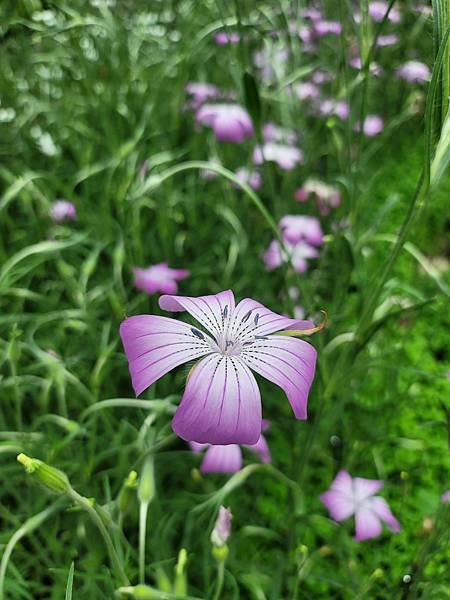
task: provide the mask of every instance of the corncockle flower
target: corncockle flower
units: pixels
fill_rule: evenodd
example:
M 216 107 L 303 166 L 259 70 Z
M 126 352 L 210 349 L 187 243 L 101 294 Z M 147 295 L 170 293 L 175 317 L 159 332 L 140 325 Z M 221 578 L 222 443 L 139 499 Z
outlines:
M 320 95 L 320 91 L 314 83 L 308 82 L 302 82 L 294 86 L 294 90 L 300 100 L 306 100 L 317 99 Z
M 293 245 L 297 244 L 298 242 L 303 241 L 314 246 L 320 246 L 323 242 L 323 234 L 319 220 L 315 217 L 300 215 L 286 215 L 280 220 L 279 225 L 281 231 L 283 235 L 284 240 Z
M 299 188 L 294 192 L 294 199 L 300 202 L 306 202 L 311 195 L 314 195 L 320 212 L 324 216 L 330 213 L 331 209 L 338 207 L 340 204 L 341 199 L 339 190 L 336 188 L 323 182 L 313 179 L 309 179 Z
M 318 9 L 314 8 L 310 7 L 312 8 L 305 8 L 300 10 L 299 13 L 300 16 L 305 19 L 309 19 L 313 21 L 316 21 L 322 19 L 322 14 Z
M 395 45 L 399 42 L 399 36 L 396 34 L 384 34 L 386 35 L 382 35 L 378 36 L 377 41 L 377 45 L 380 47 L 384 47 L 388 46 Z
M 349 115 L 349 106 L 347 102 L 343 100 L 340 101 L 328 99 L 324 99 L 319 105 L 319 113 L 323 116 L 336 116 L 343 120 L 347 119 Z
M 252 171 L 244 167 L 238 169 L 235 173 L 235 175 L 239 181 L 248 184 L 251 188 L 256 190 L 260 188 L 262 184 L 262 178 L 259 172 L 254 170 Z
M 340 35 L 342 28 L 340 23 L 336 21 L 317 20 L 319 21 L 314 22 L 314 31 L 315 35 L 321 37 L 329 34 Z
M 263 259 L 267 269 L 270 271 L 279 267 L 283 264 L 291 261 L 295 271 L 301 274 L 307 271 L 308 266 L 307 259 L 318 258 L 319 254 L 316 248 L 304 242 L 293 245 L 285 243 L 286 252 L 277 240 L 273 240 L 263 255 Z
M 323 71 L 318 70 L 313 73 L 312 78 L 313 83 L 320 85 L 331 81 L 332 77 L 330 73 Z
M 363 133 L 368 137 L 373 137 L 377 135 L 383 131 L 384 127 L 384 122 L 383 118 L 377 115 L 367 115 L 364 120 L 363 125 Z M 359 131 L 361 126 L 357 123 L 354 127 L 355 131 Z
M 369 3 L 369 15 L 375 22 L 379 22 L 383 21 L 388 9 L 388 3 L 384 0 L 375 0 Z M 399 23 L 401 19 L 399 10 L 394 6 L 390 11 L 388 16 L 388 20 L 393 23 Z
M 192 98 L 194 108 L 198 108 L 202 104 L 208 100 L 216 98 L 220 95 L 219 89 L 214 85 L 202 82 L 189 82 L 185 87 L 185 89 Z
M 196 119 L 198 123 L 212 128 L 214 134 L 218 141 L 226 141 L 238 143 L 242 143 L 247 138 L 253 136 L 253 126 L 250 116 L 244 108 L 236 104 L 227 104 L 205 104 L 196 112 Z
M 201 473 L 235 473 L 242 469 L 242 452 L 240 446 L 236 444 L 220 445 L 201 444 L 196 442 L 189 442 L 192 452 L 199 453 L 206 450 L 200 469 Z M 271 456 L 267 443 L 263 434 L 261 434 L 259 439 L 256 444 L 248 445 L 242 445 L 257 454 L 262 463 L 267 463 L 271 462 Z M 265 430 L 269 425 L 268 421 L 262 420 L 262 429 Z
M 379 64 L 375 62 L 371 62 L 370 65 L 370 73 L 376 76 L 379 76 L 384 72 Z M 362 62 L 360 57 L 353 57 L 349 62 L 350 66 L 351 66 L 356 69 L 361 70 L 363 66 Z
M 133 268 L 135 279 L 135 286 L 148 294 L 153 294 L 158 292 L 166 294 L 168 293 L 175 294 L 178 288 L 177 281 L 183 280 L 189 276 L 189 271 L 184 269 L 173 269 L 169 267 L 167 263 L 160 263 L 145 269 L 139 268 Z
M 227 541 L 231 534 L 231 527 L 232 515 L 231 510 L 220 505 L 218 516 L 213 530 L 211 534 L 211 541 L 214 546 L 220 547 L 225 545 Z
M 297 164 L 303 162 L 303 153 L 296 147 L 273 143 L 274 142 L 268 142 L 261 146 L 256 146 L 253 153 L 253 160 L 255 164 L 260 165 L 265 161 L 269 161 L 277 163 L 279 167 L 285 170 L 293 170 Z
M 345 520 L 355 514 L 356 532 L 355 541 L 361 541 L 379 536 L 382 531 L 382 521 L 386 523 L 392 532 L 400 532 L 400 526 L 397 520 L 393 515 L 387 503 L 382 497 L 373 495 L 382 488 L 383 482 L 379 480 L 374 480 L 356 477 L 352 478 L 347 471 L 341 470 L 336 476 L 329 490 L 320 496 L 320 500 L 325 505 L 333 519 L 339 522 Z
M 127 357 L 134 390 L 137 396 L 173 368 L 190 361 L 199 361 L 190 372 L 182 399 L 172 422 L 175 433 L 184 440 L 215 444 L 255 444 L 260 437 L 262 424 L 260 392 L 251 369 L 282 388 L 285 392 L 296 417 L 304 420 L 307 416 L 307 398 L 314 375 L 316 351 L 309 343 L 279 332 L 289 329 L 299 330 L 312 327 L 310 322 L 286 318 L 271 311 L 257 301 L 247 298 L 235 305 L 233 292 L 228 290 L 213 295 L 194 297 L 166 295 L 159 298 L 160 308 L 173 312 L 186 311 L 196 319 L 202 328 L 162 316 L 148 315 L 132 316 L 121 323 L 120 332 Z
M 441 501 L 444 503 L 450 503 L 450 490 L 447 490 L 447 491 L 443 493 L 441 497 Z
M 50 211 L 50 215 L 54 222 L 60 223 L 67 220 L 75 221 L 77 217 L 76 207 L 70 202 L 62 199 L 60 200 L 56 200 L 52 205 Z
M 233 45 L 239 43 L 240 37 L 238 33 L 234 32 L 229 32 L 219 31 L 214 34 L 214 39 L 215 43 L 222 46 L 224 45 L 231 44 Z
M 263 125 L 262 131 L 263 137 L 265 142 L 284 142 L 291 145 L 297 142 L 298 137 L 295 131 L 291 129 L 279 127 L 271 122 L 269 122 Z
M 396 71 L 396 75 L 400 78 L 404 79 L 410 83 L 416 83 L 425 82 L 429 80 L 431 73 L 429 67 L 425 64 L 419 61 L 408 61 L 399 67 Z

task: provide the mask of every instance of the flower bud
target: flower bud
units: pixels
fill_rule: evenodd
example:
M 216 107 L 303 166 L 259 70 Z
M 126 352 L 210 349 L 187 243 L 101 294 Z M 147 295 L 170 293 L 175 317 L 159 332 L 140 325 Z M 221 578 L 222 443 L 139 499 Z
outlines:
M 211 534 L 211 541 L 214 546 L 219 547 L 224 546 L 229 537 L 231 533 L 231 525 L 232 515 L 231 510 L 220 505 L 218 516 L 213 530 Z
M 123 484 L 120 490 L 117 501 L 118 507 L 120 512 L 125 514 L 128 510 L 135 495 L 135 491 L 138 485 L 137 480 L 138 476 L 136 471 L 131 471 L 128 475 Z
M 212 553 L 213 556 L 218 563 L 222 563 L 225 562 L 228 556 L 229 552 L 228 546 L 225 544 L 221 546 L 213 546 Z
M 183 547 L 179 552 L 177 564 L 176 563 L 175 572 L 174 593 L 180 595 L 187 595 L 187 581 L 186 577 L 185 568 L 187 561 L 187 552 Z
M 153 499 L 155 495 L 154 467 L 154 461 L 153 456 L 149 456 L 144 463 L 139 482 L 138 491 L 138 497 L 140 502 L 144 504 L 149 504 Z
M 161 599 L 167 596 L 158 590 L 152 587 L 141 584 L 136 586 L 128 586 L 119 588 L 118 593 L 128 596 L 137 600 L 163 600 Z
M 17 460 L 24 466 L 27 473 L 31 474 L 44 486 L 51 491 L 58 494 L 64 494 L 70 491 L 71 488 L 69 480 L 65 473 L 55 468 L 48 465 L 40 460 L 29 457 L 22 453 L 17 456 Z

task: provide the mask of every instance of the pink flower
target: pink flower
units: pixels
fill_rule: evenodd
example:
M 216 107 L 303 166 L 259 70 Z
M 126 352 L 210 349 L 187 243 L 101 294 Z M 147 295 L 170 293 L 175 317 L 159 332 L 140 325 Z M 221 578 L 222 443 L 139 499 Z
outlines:
M 396 75 L 400 78 L 404 79 L 410 83 L 419 83 L 428 81 L 430 77 L 430 71 L 429 67 L 425 64 L 421 62 L 411 60 L 413 61 L 408 61 L 399 67 L 396 71 Z
M 379 22 L 383 21 L 388 9 L 388 3 L 384 0 L 376 0 L 369 3 L 369 15 L 375 22 Z M 400 14 L 397 8 L 393 7 L 389 12 L 388 21 L 395 23 L 399 23 L 401 19 Z
M 300 202 L 304 202 L 308 200 L 309 196 L 313 194 L 320 212 L 324 216 L 330 213 L 331 209 L 338 207 L 340 204 L 341 199 L 339 190 L 336 188 L 323 182 L 314 179 L 310 179 L 305 182 L 303 186 L 297 189 L 294 194 L 294 199 Z
M 238 180 L 249 185 L 253 189 L 259 189 L 262 184 L 262 179 L 261 174 L 257 171 L 251 171 L 244 167 L 238 169 L 235 173 Z
M 242 469 L 242 454 L 240 446 L 236 444 L 220 445 L 200 444 L 196 442 L 189 442 L 192 452 L 199 453 L 206 450 L 200 469 L 202 473 L 235 473 Z M 249 449 L 258 455 L 261 462 L 266 463 L 271 462 L 271 454 L 264 436 L 262 432 L 256 444 L 242 446 Z M 263 431 L 269 427 L 269 421 L 262 420 L 262 427 Z
M 317 9 L 312 7 L 310 8 L 301 9 L 299 13 L 300 16 L 305 19 L 309 19 L 313 21 L 316 21 L 322 19 L 322 13 Z
M 265 142 L 284 142 L 291 145 L 298 141 L 298 137 L 296 132 L 291 129 L 283 128 L 280 127 L 271 122 L 269 122 L 264 125 L 262 129 L 263 137 Z
M 231 510 L 220 505 L 218 516 L 213 530 L 211 534 L 211 541 L 213 545 L 217 547 L 221 547 L 225 545 L 227 541 L 231 534 L 231 529 L 232 515 Z
M 336 21 L 319 20 L 314 23 L 314 29 L 315 35 L 321 37 L 329 34 L 340 35 L 342 28 L 340 23 Z
M 450 490 L 447 490 L 447 491 L 443 493 L 441 497 L 441 501 L 444 503 L 450 503 Z
M 342 101 L 333 100 L 329 99 L 324 99 L 319 105 L 319 113 L 323 116 L 336 116 L 343 120 L 347 119 L 349 115 L 349 107 L 347 102 L 342 100 Z
M 131 317 L 122 322 L 120 330 L 135 393 L 139 395 L 152 384 L 175 367 L 190 361 L 198 361 L 190 373 L 182 399 L 172 422 L 173 431 L 184 440 L 217 445 L 232 444 L 255 444 L 260 439 L 262 424 L 260 391 L 250 368 L 282 388 L 285 392 L 297 418 L 305 419 L 307 415 L 307 398 L 315 372 L 316 351 L 308 342 L 289 336 L 276 334 L 284 329 L 312 327 L 310 322 L 286 318 L 271 311 L 258 302 L 247 297 L 236 306 L 232 290 L 228 290 L 213 295 L 194 297 L 166 295 L 159 298 L 160 308 L 173 312 L 186 311 L 198 321 L 203 330 L 189 324 L 161 316 L 141 315 Z
M 285 170 L 293 170 L 297 164 L 303 162 L 303 153 L 296 147 L 273 143 L 274 142 L 268 142 L 261 146 L 256 146 L 253 155 L 253 160 L 255 164 L 260 165 L 265 161 L 269 161 L 277 163 L 279 167 Z
M 295 85 L 294 90 L 300 100 L 308 100 L 317 99 L 320 95 L 320 91 L 314 83 L 308 82 L 303 82 Z
M 370 67 L 370 73 L 376 76 L 380 76 L 383 72 L 383 71 L 379 64 L 375 62 L 371 62 Z M 362 62 L 360 57 L 353 57 L 349 62 L 350 66 L 351 66 L 356 69 L 361 70 L 363 66 Z
M 377 135 L 383 131 L 384 127 L 384 122 L 381 116 L 375 115 L 367 115 L 364 121 L 363 126 L 363 133 L 368 137 L 373 137 Z M 356 132 L 360 130 L 360 125 L 356 124 L 354 128 Z
M 140 268 L 134 268 L 133 270 L 135 277 L 135 286 L 148 294 L 153 294 L 158 292 L 166 294 L 169 293 L 176 293 L 178 288 L 177 281 L 183 280 L 189 276 L 189 271 L 182 269 L 173 269 L 168 267 L 167 263 L 161 263 L 144 269 Z
M 219 89 L 214 85 L 202 82 L 189 82 L 185 88 L 187 92 L 192 98 L 194 107 L 197 108 L 202 104 L 208 100 L 216 98 L 220 95 Z
M 320 246 L 323 242 L 323 233 L 321 227 L 320 222 L 317 218 L 303 215 L 286 215 L 279 221 L 279 226 L 285 240 L 289 243 L 294 245 L 302 241 L 306 242 L 314 246 Z
M 224 31 L 219 31 L 214 34 L 214 39 L 215 43 L 222 46 L 229 44 L 236 44 L 240 42 L 240 37 L 238 33 L 232 32 L 228 33 Z
M 384 35 L 380 35 L 377 39 L 377 45 L 380 47 L 384 47 L 388 46 L 395 45 L 399 42 L 399 36 L 396 34 L 386 34 Z
M 215 136 L 217 140 L 222 142 L 226 141 L 238 143 L 242 143 L 247 138 L 253 136 L 253 128 L 251 118 L 245 109 L 236 104 L 205 104 L 196 112 L 196 119 L 198 123 L 212 128 Z
M 77 215 L 76 208 L 73 203 L 65 200 L 60 199 L 55 201 L 52 205 L 50 211 L 50 215 L 54 222 L 59 223 L 68 220 L 74 221 L 77 219 Z
M 373 495 L 382 488 L 383 482 L 379 480 L 372 480 L 358 477 L 352 478 L 347 471 L 341 470 L 336 476 L 329 490 L 320 496 L 320 500 L 325 505 L 333 519 L 339 522 L 345 520 L 355 514 L 356 532 L 355 541 L 361 541 L 379 536 L 382 531 L 382 522 L 386 523 L 390 530 L 395 533 L 400 531 L 400 526 L 397 520 L 393 515 L 387 503 L 382 497 Z
M 318 70 L 313 73 L 312 78 L 313 83 L 319 85 L 330 82 L 332 80 L 332 76 L 328 73 L 327 72 Z
M 318 258 L 319 254 L 316 248 L 304 242 L 301 242 L 295 245 L 285 243 L 286 253 L 277 240 L 273 240 L 263 255 L 263 259 L 266 266 L 267 270 L 271 271 L 279 267 L 283 264 L 291 261 L 295 271 L 301 274 L 307 271 L 308 265 L 307 259 Z

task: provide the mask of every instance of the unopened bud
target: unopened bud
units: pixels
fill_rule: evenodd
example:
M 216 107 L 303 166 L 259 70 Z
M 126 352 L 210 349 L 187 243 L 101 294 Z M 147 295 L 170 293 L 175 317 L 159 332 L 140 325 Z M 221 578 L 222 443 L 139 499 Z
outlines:
M 185 570 L 186 565 L 187 561 L 187 552 L 183 547 L 179 553 L 177 563 L 175 569 L 175 573 L 174 592 L 179 595 L 187 595 L 187 580 Z
M 134 586 L 128 586 L 119 588 L 118 591 L 120 594 L 128 596 L 137 600 L 160 600 L 166 596 L 161 591 L 149 586 L 143 585 Z
M 225 544 L 221 546 L 213 546 L 212 550 L 212 554 L 214 558 L 218 563 L 222 563 L 225 562 L 228 556 L 229 552 L 228 546 Z
M 372 580 L 376 580 L 382 578 L 382 577 L 384 573 L 382 569 L 380 568 L 376 568 L 372 574 L 371 577 Z
M 71 488 L 69 480 L 65 473 L 55 468 L 48 465 L 41 460 L 32 458 L 22 453 L 17 456 L 17 460 L 24 466 L 26 471 L 34 477 L 40 483 L 52 492 L 59 494 L 66 494 Z
M 220 505 L 218 516 L 213 530 L 211 534 L 211 541 L 213 545 L 219 547 L 224 545 L 228 539 L 231 533 L 231 527 L 232 515 L 231 510 Z
M 158 589 L 163 592 L 172 593 L 172 583 L 164 570 L 160 567 L 156 569 L 155 579 Z
M 136 471 L 131 471 L 125 480 L 122 486 L 118 496 L 117 502 L 120 513 L 126 513 L 128 510 L 135 495 L 135 491 L 137 487 L 138 483 L 137 482 L 138 476 Z
M 144 504 L 149 504 L 153 499 L 155 495 L 154 468 L 154 461 L 153 456 L 149 456 L 144 463 L 139 482 L 138 493 L 138 497 L 140 502 Z

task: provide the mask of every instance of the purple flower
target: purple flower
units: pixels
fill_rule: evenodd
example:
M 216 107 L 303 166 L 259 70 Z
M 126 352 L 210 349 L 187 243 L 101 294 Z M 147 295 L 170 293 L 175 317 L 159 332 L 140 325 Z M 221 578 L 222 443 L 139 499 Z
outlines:
M 319 105 L 319 113 L 323 116 L 336 116 L 343 120 L 347 119 L 349 115 L 349 106 L 347 102 L 343 100 L 340 101 L 328 99 L 324 99 Z
M 328 73 L 327 72 L 318 70 L 313 73 L 312 78 L 313 83 L 319 85 L 330 82 L 332 80 L 332 76 Z
M 235 174 L 238 180 L 249 185 L 253 189 L 259 189 L 262 184 L 262 178 L 260 173 L 255 170 L 251 171 L 243 166 L 237 170 Z
M 380 47 L 384 47 L 388 46 L 395 45 L 399 42 L 399 36 L 396 34 L 386 34 L 384 35 L 380 35 L 377 39 L 377 45 Z
M 388 9 L 388 3 L 384 0 L 376 0 L 369 3 L 369 15 L 375 22 L 379 22 L 383 21 Z M 401 19 L 400 14 L 397 8 L 393 7 L 389 12 L 388 21 L 395 23 L 399 23 Z
M 400 78 L 404 79 L 410 83 L 419 83 L 428 81 L 430 77 L 430 71 L 429 67 L 425 64 L 421 62 L 412 60 L 413 61 L 408 61 L 399 67 L 396 71 L 396 75 Z
M 304 242 L 301 242 L 295 245 L 285 243 L 285 247 L 286 251 L 282 248 L 277 240 L 273 240 L 263 255 L 263 259 L 267 269 L 270 271 L 279 267 L 283 264 L 291 261 L 295 271 L 301 274 L 307 271 L 308 266 L 307 259 L 318 258 L 319 254 L 316 248 Z
M 202 104 L 208 100 L 216 98 L 220 95 L 219 89 L 214 85 L 202 82 L 189 82 L 185 88 L 187 92 L 192 98 L 194 108 L 198 108 Z
M 189 271 L 182 269 L 173 269 L 169 267 L 167 263 L 161 263 L 151 266 L 145 269 L 139 268 L 133 268 L 135 279 L 135 286 L 148 294 L 153 294 L 158 292 L 166 294 L 175 294 L 177 291 L 177 281 L 183 280 L 189 276 Z
M 295 168 L 295 166 L 303 161 L 303 153 L 298 148 L 290 146 L 268 142 L 262 146 L 256 146 L 253 153 L 253 160 L 255 164 L 259 165 L 266 161 L 276 162 L 281 169 L 285 170 L 291 170 Z
M 384 122 L 381 116 L 375 115 L 367 115 L 364 121 L 363 126 L 363 133 L 368 137 L 372 137 L 376 136 L 383 131 L 384 127 Z M 360 131 L 360 125 L 358 122 L 354 127 L 355 131 Z
M 202 473 L 234 473 L 239 471 L 242 467 L 242 454 L 240 446 L 236 444 L 220 445 L 200 444 L 196 442 L 189 442 L 192 452 L 199 453 L 206 450 L 200 469 Z M 265 438 L 262 433 L 256 444 L 248 445 L 242 445 L 257 454 L 262 463 L 267 463 L 271 462 L 271 455 Z M 266 430 L 269 425 L 268 421 L 262 420 L 262 429 Z
M 262 130 L 263 136 L 265 142 L 284 142 L 290 145 L 295 143 L 298 139 L 296 132 L 290 129 L 280 127 L 271 122 L 269 122 L 264 125 Z
M 218 516 L 213 530 L 211 534 L 211 541 L 214 546 L 221 547 L 225 545 L 227 541 L 231 534 L 231 527 L 232 515 L 231 510 L 220 505 Z
M 297 419 L 307 419 L 307 398 L 314 375 L 316 356 L 316 350 L 305 341 L 276 333 L 286 329 L 302 329 L 311 327 L 311 323 L 287 318 L 274 313 L 258 302 L 248 298 L 243 300 L 236 306 L 232 290 L 227 290 L 214 295 L 191 297 L 167 295 L 160 297 L 159 304 L 162 309 L 173 312 L 186 311 L 198 321 L 203 330 L 183 322 L 161 316 L 141 315 L 130 317 L 121 323 L 120 332 L 128 361 L 134 390 L 137 395 L 175 367 L 190 361 L 198 361 L 190 373 L 182 399 L 172 422 L 172 427 L 179 437 L 186 440 L 217 445 L 228 444 L 256 444 L 261 434 L 261 401 L 259 389 L 251 369 L 282 388 L 285 392 Z
M 322 19 L 322 13 L 317 9 L 312 7 L 310 8 L 301 9 L 299 13 L 300 16 L 305 19 L 309 19 L 313 21 L 316 21 Z
M 312 194 L 314 195 L 320 212 L 324 216 L 330 213 L 331 209 L 338 207 L 340 204 L 341 199 L 339 189 L 320 181 L 312 179 L 310 179 L 305 182 L 303 186 L 297 189 L 294 194 L 294 199 L 300 202 L 304 202 L 308 200 L 309 196 Z
M 383 72 L 383 71 L 379 64 L 375 62 L 371 62 L 370 67 L 370 73 L 376 76 L 380 76 Z M 350 66 L 351 66 L 356 69 L 361 70 L 363 66 L 362 62 L 360 57 L 353 57 L 349 62 Z
M 76 208 L 73 203 L 62 199 L 54 201 L 52 205 L 50 211 L 50 215 L 54 222 L 59 223 L 68 220 L 74 221 L 77 219 L 77 215 Z
M 245 109 L 236 104 L 205 104 L 196 112 L 196 118 L 197 122 L 212 128 L 215 136 L 217 140 L 222 142 L 226 141 L 238 143 L 242 143 L 247 138 L 253 136 L 253 128 L 251 118 Z
M 447 490 L 447 491 L 443 493 L 441 497 L 441 501 L 444 503 L 450 503 L 450 490 Z
M 316 99 L 320 96 L 320 91 L 314 83 L 310 82 L 303 82 L 295 85 L 294 90 L 298 97 L 301 101 L 305 100 L 309 100 Z
M 280 220 L 279 225 L 280 229 L 282 232 L 284 240 L 293 245 L 303 241 L 314 246 L 320 246 L 323 242 L 323 233 L 321 227 L 320 222 L 317 218 L 303 215 L 286 215 Z
M 383 482 L 379 480 L 372 480 L 358 477 L 352 478 L 347 471 L 341 470 L 336 476 L 329 490 L 320 496 L 320 500 L 325 505 L 333 519 L 339 522 L 345 520 L 355 514 L 356 532 L 355 541 L 361 541 L 379 536 L 382 531 L 382 522 L 385 522 L 392 532 L 400 532 L 400 526 L 397 520 L 393 515 L 387 503 L 382 497 L 373 495 L 382 488 Z
M 229 44 L 236 44 L 240 42 L 240 37 L 238 33 L 232 32 L 228 33 L 224 31 L 219 31 L 214 34 L 214 39 L 215 43 L 222 46 Z
M 340 35 L 342 28 L 340 23 L 336 21 L 319 20 L 314 23 L 314 29 L 315 35 L 321 37 L 329 34 Z

